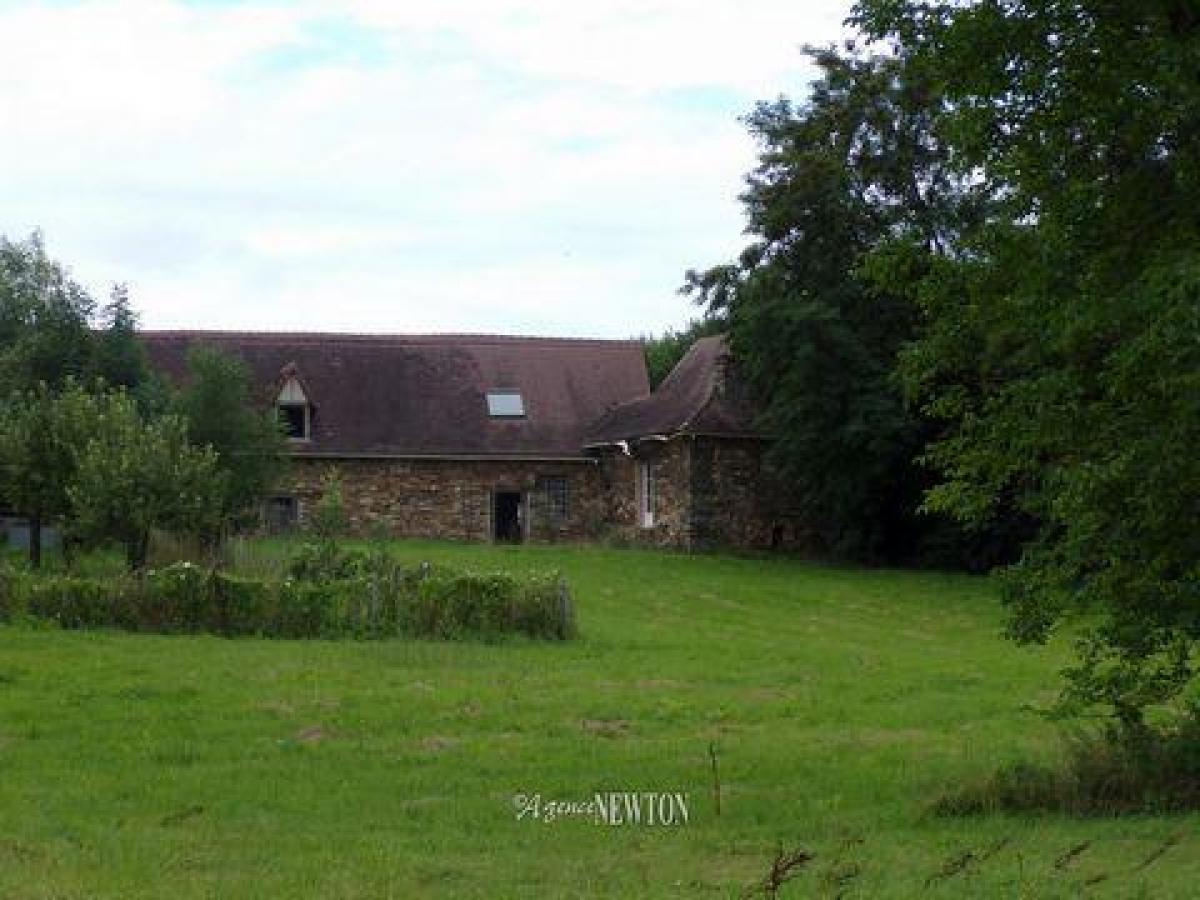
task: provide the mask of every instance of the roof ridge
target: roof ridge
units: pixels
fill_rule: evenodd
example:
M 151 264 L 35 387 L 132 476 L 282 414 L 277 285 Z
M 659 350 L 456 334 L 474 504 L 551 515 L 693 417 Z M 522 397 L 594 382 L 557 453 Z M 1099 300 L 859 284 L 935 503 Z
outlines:
M 680 426 L 680 431 L 686 431 L 694 420 L 699 419 L 704 412 L 713 402 L 716 397 L 718 384 L 718 379 L 722 356 L 729 355 L 724 333 L 703 337 L 695 341 L 690 349 L 689 353 L 703 341 L 711 343 L 720 343 L 722 347 L 707 374 L 707 383 L 702 400 Z
M 211 329 L 140 329 L 138 335 L 144 338 L 205 338 L 248 340 L 264 342 L 320 342 L 417 344 L 462 343 L 495 344 L 539 342 L 551 344 L 641 347 L 644 343 L 639 339 L 549 336 L 539 335 L 511 335 L 480 333 L 413 333 L 231 330 Z

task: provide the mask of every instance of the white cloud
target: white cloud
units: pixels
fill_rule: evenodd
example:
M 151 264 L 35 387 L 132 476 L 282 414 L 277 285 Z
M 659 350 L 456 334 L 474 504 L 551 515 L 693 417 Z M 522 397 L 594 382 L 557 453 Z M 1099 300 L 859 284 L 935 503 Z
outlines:
M 129 281 L 147 326 L 456 330 L 621 335 L 679 324 L 693 312 L 674 292 L 686 267 L 720 262 L 740 246 L 737 194 L 754 149 L 735 117 L 759 98 L 801 91 L 809 76 L 796 48 L 836 37 L 849 2 L 630 0 L 490 0 L 407 3 L 367 0 L 209 6 L 156 0 L 96 0 L 76 4 L 0 6 L 1 231 L 11 236 L 42 227 L 51 250 L 100 294 L 108 281 Z

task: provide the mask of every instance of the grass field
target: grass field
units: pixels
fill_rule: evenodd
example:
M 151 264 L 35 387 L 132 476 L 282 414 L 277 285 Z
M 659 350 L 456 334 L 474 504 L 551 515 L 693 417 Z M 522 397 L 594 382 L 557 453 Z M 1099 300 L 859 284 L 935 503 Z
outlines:
M 0 626 L 0 897 L 738 897 L 765 875 L 779 845 L 814 855 L 780 897 L 1195 897 L 1200 879 L 1200 816 L 1080 820 L 1057 816 L 938 819 L 926 811 L 939 790 L 1013 760 L 1043 760 L 1058 752 L 1058 731 L 1029 709 L 1054 696 L 1061 649 L 1019 650 L 1000 638 L 1001 612 L 988 583 L 959 576 L 839 569 L 807 564 L 610 550 L 399 544 L 405 557 L 487 568 L 562 568 L 574 589 L 582 635 L 572 643 L 299 642 L 77 633 Z M 544 801 L 587 801 L 597 791 L 686 792 L 690 821 L 678 827 L 609 826 L 585 817 L 537 821 L 515 815 L 514 794 L 541 795 Z M 716 743 L 723 789 L 720 816 L 714 807 L 709 746 Z

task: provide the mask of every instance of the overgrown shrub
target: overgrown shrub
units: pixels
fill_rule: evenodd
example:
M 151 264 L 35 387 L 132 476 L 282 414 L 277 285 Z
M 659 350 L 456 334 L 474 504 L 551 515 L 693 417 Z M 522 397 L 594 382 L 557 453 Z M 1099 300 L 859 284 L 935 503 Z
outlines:
M 456 639 L 468 635 L 492 636 L 508 633 L 522 633 L 537 637 L 565 639 L 574 634 L 573 615 L 561 580 L 557 578 L 535 578 L 519 579 L 507 574 L 448 574 L 436 573 L 417 582 L 412 602 L 406 607 L 407 619 L 402 623 L 406 633 L 441 639 Z
M 1112 728 L 1076 735 L 1068 740 L 1064 760 L 1057 765 L 1012 764 L 977 782 L 952 790 L 936 800 L 932 809 L 937 815 L 954 816 L 1007 812 L 1054 812 L 1085 816 L 1104 816 L 1134 813 L 1157 814 L 1200 810 L 1200 711 L 1194 710 L 1176 726 L 1164 729 L 1142 728 L 1130 731 Z
M 211 591 L 210 576 L 206 571 L 188 562 L 181 562 L 158 570 L 148 571 L 141 582 L 133 582 L 124 593 L 133 601 L 126 604 L 135 630 L 167 633 L 212 630 L 210 595 Z
M 322 478 L 322 494 L 312 511 L 308 525 L 311 532 L 319 539 L 330 541 L 347 531 L 348 520 L 346 515 L 340 477 L 336 469 L 331 468 Z
M 284 638 L 352 638 L 373 639 L 401 636 L 454 640 L 521 634 L 536 638 L 566 639 L 575 635 L 573 611 L 565 583 L 560 577 L 463 574 L 424 566 L 404 567 L 385 554 L 359 554 L 348 558 L 336 579 L 323 568 L 319 579 L 265 579 L 209 570 L 184 562 L 134 577 L 87 578 L 46 574 L 16 578 L 0 575 L 0 614 L 5 620 L 21 612 L 74 629 L 111 628 L 158 633 L 211 633 L 229 636 L 254 635 Z
M 0 553 L 0 621 L 6 621 L 10 620 L 14 612 L 15 575 L 14 571 Z
M 366 554 L 363 551 L 339 547 L 337 543 L 331 540 L 315 540 L 303 542 L 288 562 L 288 573 L 291 578 L 302 581 L 318 583 L 342 580 L 354 577 L 364 568 Z
M 109 627 L 126 627 L 124 592 L 129 585 L 120 580 L 107 581 L 69 576 L 51 576 L 35 580 L 31 579 L 25 583 L 26 596 L 23 603 L 19 604 L 20 610 L 35 617 L 54 620 L 63 628 L 82 629 Z

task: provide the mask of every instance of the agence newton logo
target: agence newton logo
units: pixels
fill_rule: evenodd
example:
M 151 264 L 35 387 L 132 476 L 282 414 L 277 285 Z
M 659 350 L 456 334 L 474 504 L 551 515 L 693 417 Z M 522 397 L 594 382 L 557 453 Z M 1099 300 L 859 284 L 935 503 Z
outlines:
M 512 798 L 517 821 L 533 821 L 547 823 L 573 818 L 589 819 L 596 824 L 612 826 L 676 827 L 689 824 L 690 817 L 687 792 L 647 792 L 611 791 L 594 793 L 589 799 L 562 800 L 546 798 L 540 793 L 518 793 Z

